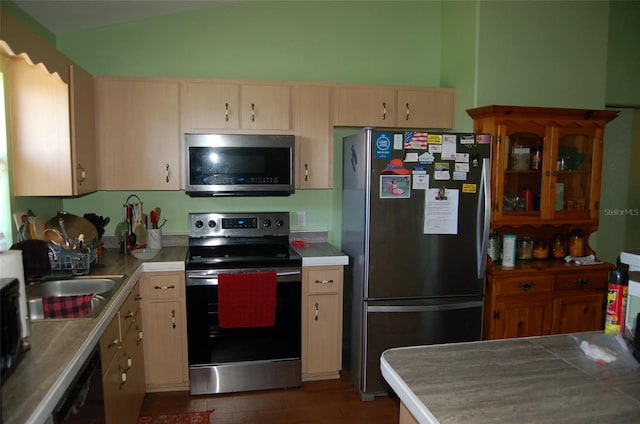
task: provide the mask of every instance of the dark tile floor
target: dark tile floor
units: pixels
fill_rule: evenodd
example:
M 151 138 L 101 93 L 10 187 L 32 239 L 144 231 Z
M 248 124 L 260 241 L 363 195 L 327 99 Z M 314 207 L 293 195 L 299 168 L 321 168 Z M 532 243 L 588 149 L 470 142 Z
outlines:
M 311 424 L 356 424 L 360 423 L 375 424 L 398 424 L 399 402 L 396 396 L 378 397 L 372 402 L 362 402 L 352 384 L 345 380 L 327 380 L 314 382 L 305 382 L 301 388 L 212 395 L 190 396 L 188 392 L 147 393 L 142 408 L 141 415 L 210 410 L 214 409 L 211 419 L 212 424 L 271 424 L 280 423 Z

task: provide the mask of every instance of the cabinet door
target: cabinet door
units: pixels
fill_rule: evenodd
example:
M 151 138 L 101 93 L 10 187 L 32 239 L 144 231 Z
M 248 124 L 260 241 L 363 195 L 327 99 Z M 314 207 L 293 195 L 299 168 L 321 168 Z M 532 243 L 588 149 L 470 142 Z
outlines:
M 181 113 L 185 132 L 221 129 L 238 129 L 240 124 L 240 113 L 239 102 L 240 86 L 237 84 L 200 81 L 188 81 L 182 86 L 183 90 L 181 94 L 182 108 Z
M 243 129 L 270 130 L 287 130 L 291 129 L 291 87 L 287 85 L 243 85 L 241 89 L 241 120 Z
M 454 128 L 455 107 L 454 103 L 454 90 L 445 88 L 426 88 L 412 90 L 402 89 L 398 90 L 397 97 L 397 112 L 396 125 L 399 127 L 412 127 L 441 128 L 445 129 Z
M 148 301 L 144 300 L 143 305 L 143 328 L 145 340 L 145 379 L 148 387 L 157 388 L 161 386 L 174 386 L 183 384 L 187 379 L 186 373 L 187 361 L 185 354 L 186 341 L 185 332 L 185 318 L 179 301 Z
M 337 88 L 336 101 L 335 124 L 341 126 L 373 126 L 392 127 L 396 125 L 396 91 L 392 88 L 358 87 L 342 86 Z
M 57 73 L 49 74 L 43 66 L 34 65 L 28 62 L 22 56 L 10 58 L 8 68 L 9 78 L 8 95 L 10 102 L 7 116 L 11 116 L 12 144 L 13 196 L 63 196 L 72 194 L 72 182 L 69 113 L 69 91 L 68 86 Z
M 179 129 L 179 91 L 177 82 L 164 81 L 148 79 L 123 79 L 97 78 L 96 83 L 96 97 L 97 129 L 99 164 L 99 187 L 103 190 L 177 190 L 179 186 L 179 163 L 181 139 Z
M 126 381 L 122 386 L 126 399 L 126 408 L 128 415 L 126 422 L 136 422 L 146 393 L 144 358 L 142 332 L 142 326 L 140 321 L 142 312 L 140 310 L 136 316 L 136 320 L 124 337 L 123 341 L 122 356 L 123 370 L 126 374 Z
M 188 386 L 188 373 L 186 327 L 185 282 L 183 273 L 171 272 L 143 273 L 140 282 L 140 288 L 143 299 L 143 324 L 145 351 L 145 377 L 148 391 L 177 389 L 183 389 Z
M 550 140 L 551 136 L 550 132 L 543 124 L 537 124 L 533 121 L 525 121 L 514 120 L 502 122 L 498 127 L 496 142 L 493 152 L 492 191 L 493 206 L 492 221 L 498 223 L 517 223 L 538 222 L 542 219 L 547 217 L 545 212 L 549 207 L 550 186 L 543 161 L 534 158 L 537 154 L 541 157 L 547 154 L 545 140 Z M 530 195 L 526 194 L 526 190 L 530 191 Z
M 550 334 L 552 322 L 553 304 L 553 300 L 552 296 L 515 296 L 499 298 L 496 303 L 496 307 L 492 314 L 495 321 L 495 331 L 491 338 L 496 339 L 545 335 Z
M 86 194 L 97 190 L 98 178 L 97 174 L 96 149 L 95 118 L 95 107 L 94 84 L 93 76 L 78 66 L 70 65 L 70 103 L 72 162 L 73 186 L 74 194 Z
M 130 414 L 126 407 L 127 393 L 123 388 L 126 383 L 126 374 L 123 370 L 122 356 L 119 353 L 106 368 L 103 372 L 103 378 L 105 417 L 106 424 L 133 424 L 136 422 L 129 419 Z
M 331 117 L 331 88 L 324 86 L 299 86 L 299 127 L 296 132 L 298 141 L 297 152 L 298 157 L 296 161 L 298 169 L 296 187 L 306 189 L 333 188 L 333 143 Z
M 549 208 L 549 219 L 564 221 L 598 219 L 599 210 L 602 160 L 602 129 L 583 128 L 576 125 L 554 128 L 553 146 L 550 152 L 550 166 L 553 177 L 551 194 L 553 200 L 549 203 L 554 206 Z
M 340 361 L 341 350 L 339 347 L 340 338 L 337 332 L 340 325 L 339 319 L 340 315 L 340 305 L 338 295 L 310 295 L 308 298 L 308 304 L 306 313 L 307 324 L 306 357 L 305 364 L 307 373 L 330 373 L 340 371 Z
M 604 326 L 605 292 L 593 292 L 581 294 L 569 293 L 560 295 L 556 295 L 554 302 L 554 319 L 552 329 L 553 334 L 577 332 L 602 330 Z

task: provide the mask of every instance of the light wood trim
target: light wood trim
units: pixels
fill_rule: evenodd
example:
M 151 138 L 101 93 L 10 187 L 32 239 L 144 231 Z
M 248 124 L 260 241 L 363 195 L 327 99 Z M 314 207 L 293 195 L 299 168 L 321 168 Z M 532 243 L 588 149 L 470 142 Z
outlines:
M 418 422 L 413 416 L 403 402 L 400 403 L 399 416 L 399 424 L 418 424 Z

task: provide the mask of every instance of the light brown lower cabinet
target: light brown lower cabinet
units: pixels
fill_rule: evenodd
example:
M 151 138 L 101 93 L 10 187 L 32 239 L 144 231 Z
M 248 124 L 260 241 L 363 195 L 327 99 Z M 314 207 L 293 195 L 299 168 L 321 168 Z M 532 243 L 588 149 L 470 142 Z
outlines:
M 144 353 L 143 349 L 142 314 L 140 307 L 140 295 L 137 283 L 99 341 L 102 357 L 105 418 L 107 424 L 136 424 L 145 394 Z
M 183 272 L 152 272 L 143 274 L 140 280 L 141 291 L 143 299 L 142 306 L 144 313 L 142 325 L 145 336 L 145 372 L 146 390 L 150 392 L 183 390 L 189 389 L 186 327 L 186 307 L 185 278 Z
M 303 268 L 303 301 L 302 324 L 303 328 L 302 341 L 302 381 L 339 378 L 339 372 L 342 367 L 341 357 L 342 353 L 342 326 L 343 266 L 310 266 Z

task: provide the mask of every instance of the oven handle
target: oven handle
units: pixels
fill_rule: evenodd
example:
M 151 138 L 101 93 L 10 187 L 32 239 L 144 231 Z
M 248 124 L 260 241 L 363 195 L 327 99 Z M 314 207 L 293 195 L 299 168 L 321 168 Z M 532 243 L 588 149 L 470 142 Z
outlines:
M 218 283 L 217 275 L 219 274 L 218 272 L 204 271 L 200 272 L 194 271 L 189 271 L 186 276 L 187 286 L 194 285 L 217 285 Z M 301 270 L 288 271 L 276 272 L 278 282 L 291 281 L 301 281 Z

